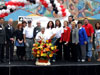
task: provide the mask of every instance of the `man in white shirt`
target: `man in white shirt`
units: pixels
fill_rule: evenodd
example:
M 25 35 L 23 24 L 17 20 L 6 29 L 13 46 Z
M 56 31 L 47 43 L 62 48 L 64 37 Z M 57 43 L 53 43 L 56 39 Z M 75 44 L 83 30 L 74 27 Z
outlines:
M 31 60 L 32 58 L 32 53 L 33 41 L 33 35 L 34 27 L 32 27 L 32 21 L 28 21 L 28 26 L 26 26 L 23 32 L 24 37 L 24 41 L 26 45 L 26 58 L 27 60 Z
M 41 41 L 40 40 L 45 42 L 47 39 L 47 35 L 45 33 L 45 28 L 43 26 L 41 29 L 41 33 L 40 31 L 36 36 L 35 40 L 37 41 Z

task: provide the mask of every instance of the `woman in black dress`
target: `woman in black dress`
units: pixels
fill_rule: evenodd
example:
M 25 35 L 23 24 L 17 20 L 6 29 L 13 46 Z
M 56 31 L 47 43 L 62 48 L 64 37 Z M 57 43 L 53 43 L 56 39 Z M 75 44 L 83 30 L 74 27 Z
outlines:
M 15 44 L 17 48 L 17 52 L 16 53 L 18 57 L 19 60 L 23 60 L 25 56 L 25 52 L 24 43 L 23 33 L 22 24 L 18 24 L 17 29 L 15 33 L 16 37 L 16 41 Z

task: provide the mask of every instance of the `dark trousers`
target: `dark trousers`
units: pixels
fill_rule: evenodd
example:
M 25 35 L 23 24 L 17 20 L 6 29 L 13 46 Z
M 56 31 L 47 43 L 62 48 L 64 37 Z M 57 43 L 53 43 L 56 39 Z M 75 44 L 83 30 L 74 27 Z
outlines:
M 80 45 L 79 44 L 75 45 L 77 44 L 73 43 L 70 42 L 69 44 L 69 48 L 71 53 L 70 52 L 71 56 L 70 54 L 71 60 L 72 61 L 77 61 L 78 58 L 79 60 L 81 56 L 80 52 L 81 54 Z
M 13 56 L 14 48 L 14 43 L 10 42 L 11 41 L 8 41 L 6 47 L 6 59 L 8 59 L 13 60 Z
M 80 48 L 79 44 L 75 45 L 77 44 L 73 43 L 72 42 L 71 49 L 72 61 L 77 61 L 78 59 L 78 54 L 80 58 Z
M 77 48 L 78 46 L 77 51 L 77 59 L 81 59 L 80 60 L 82 59 L 81 54 L 82 56 L 81 49 L 81 48 L 79 44 L 78 44 Z
M 56 45 L 58 50 L 60 51 L 57 52 L 57 56 L 56 59 L 58 60 L 62 60 L 62 43 L 60 43 L 60 38 L 58 39 L 57 40 L 55 44 Z
M 69 61 L 70 61 L 70 53 L 69 44 L 65 45 L 65 42 L 62 43 L 63 47 L 64 56 L 64 60 Z
M 17 46 L 17 52 L 16 53 L 19 58 L 21 55 L 22 59 L 25 55 L 25 47 L 23 47 Z
M 0 44 L 0 60 L 1 62 L 4 58 L 4 44 Z

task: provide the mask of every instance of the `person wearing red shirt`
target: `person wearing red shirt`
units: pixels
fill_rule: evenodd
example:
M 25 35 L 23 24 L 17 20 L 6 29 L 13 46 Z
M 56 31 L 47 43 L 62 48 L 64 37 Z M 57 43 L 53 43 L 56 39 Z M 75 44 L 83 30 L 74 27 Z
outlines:
M 86 50 L 87 50 L 87 54 L 86 54 L 88 58 L 88 61 L 91 61 L 92 53 L 92 49 L 93 37 L 94 31 L 93 27 L 89 22 L 87 18 L 85 18 L 84 21 L 84 25 L 81 27 L 85 28 L 88 38 L 88 42 Z
M 64 51 L 64 58 L 65 60 L 69 60 L 70 58 L 70 51 L 68 45 L 68 44 L 70 40 L 70 34 L 71 30 L 68 26 L 68 22 L 66 21 L 64 21 L 64 31 L 61 35 L 60 43 L 62 43 Z

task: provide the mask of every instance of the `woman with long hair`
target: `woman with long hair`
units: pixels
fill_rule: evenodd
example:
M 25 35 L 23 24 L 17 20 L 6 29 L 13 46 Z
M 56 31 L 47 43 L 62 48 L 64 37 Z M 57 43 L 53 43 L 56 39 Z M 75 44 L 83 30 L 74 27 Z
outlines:
M 52 42 L 54 45 L 53 41 L 54 35 L 53 37 L 54 33 L 54 25 L 53 21 L 49 21 L 47 25 L 46 31 L 45 32 L 47 36 L 47 40 L 52 40 Z
M 59 19 L 58 18 L 55 22 L 55 36 L 56 40 L 55 41 L 55 46 L 56 44 L 59 50 L 57 53 L 57 60 L 62 60 L 62 44 L 60 43 L 61 35 L 63 32 L 63 27 L 61 27 L 61 23 Z

